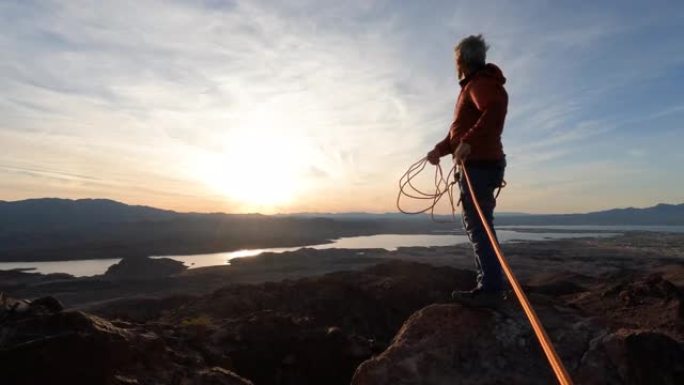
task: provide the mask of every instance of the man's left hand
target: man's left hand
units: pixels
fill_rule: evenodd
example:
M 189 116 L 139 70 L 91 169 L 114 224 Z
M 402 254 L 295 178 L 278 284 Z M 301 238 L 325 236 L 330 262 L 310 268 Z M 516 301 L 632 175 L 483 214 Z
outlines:
M 471 146 L 467 143 L 463 142 L 460 142 L 453 154 L 454 159 L 457 161 L 465 161 L 465 160 L 468 156 L 469 155 L 471 150 Z

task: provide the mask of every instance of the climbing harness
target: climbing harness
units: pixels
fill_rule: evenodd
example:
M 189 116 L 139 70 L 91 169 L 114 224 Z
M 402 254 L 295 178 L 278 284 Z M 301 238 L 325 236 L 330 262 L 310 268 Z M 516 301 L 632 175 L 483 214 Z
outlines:
M 452 205 L 452 214 L 455 219 L 455 207 L 453 203 L 453 185 L 456 181 L 449 182 L 450 175 L 456 175 L 457 166 L 459 172 L 463 173 L 473 203 L 501 266 L 524 312 L 528 319 L 552 369 L 560 385 L 572 385 L 573 383 L 535 311 L 510 267 L 490 226 L 486 220 L 471 183 L 470 177 L 463 161 L 456 162 L 445 179 L 440 165 L 437 164 L 435 175 L 435 193 L 425 193 L 413 186 L 410 180 L 426 167 L 427 158 L 423 158 L 410 167 L 400 180 L 400 189 L 397 201 L 397 206 L 402 213 L 417 214 L 429 211 L 434 221 L 434 208 L 443 195 L 447 194 Z M 423 210 L 415 212 L 409 212 L 402 210 L 399 204 L 402 195 L 417 199 L 432 200 L 432 204 Z M 406 185 L 410 187 L 416 195 L 405 192 Z M 505 186 L 504 181 L 496 194 L 497 198 L 501 188 Z

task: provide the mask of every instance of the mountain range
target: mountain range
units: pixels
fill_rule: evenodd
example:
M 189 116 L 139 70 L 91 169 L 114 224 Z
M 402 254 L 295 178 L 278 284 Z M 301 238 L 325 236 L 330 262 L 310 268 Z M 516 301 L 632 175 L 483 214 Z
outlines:
M 7 202 L 0 200 L 0 261 L 33 261 L 127 257 L 132 256 L 196 254 L 235 250 L 246 248 L 287 247 L 325 243 L 340 237 L 388 233 L 401 234 L 413 234 L 430 233 L 436 230 L 449 230 L 460 229 L 460 221 L 443 224 L 433 223 L 428 215 L 410 216 L 397 213 L 307 213 L 279 215 L 208 213 L 184 213 L 145 206 L 135 206 L 105 199 L 81 199 L 77 200 L 47 198 Z M 497 213 L 496 224 L 521 226 L 554 225 L 684 225 L 684 204 L 659 204 L 648 208 L 625 208 L 579 214 L 538 215 L 518 213 Z M 439 216 L 438 219 L 449 220 L 451 216 Z
M 518 212 L 495 212 L 496 222 L 501 225 L 606 225 L 619 226 L 642 225 L 684 225 L 684 204 L 666 204 L 662 203 L 651 207 L 643 208 L 619 208 L 593 212 L 570 214 L 534 214 Z M 301 213 L 282 215 L 290 217 L 320 217 L 336 219 L 376 219 L 383 218 L 406 219 L 407 215 L 400 213 L 380 213 L 351 212 L 347 213 Z M 447 220 L 452 217 L 448 215 L 436 215 L 436 219 Z

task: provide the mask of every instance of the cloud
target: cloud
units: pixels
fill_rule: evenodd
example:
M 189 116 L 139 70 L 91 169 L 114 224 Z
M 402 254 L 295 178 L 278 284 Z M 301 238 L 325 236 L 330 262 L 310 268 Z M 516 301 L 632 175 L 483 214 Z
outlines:
M 196 198 L 168 198 L 172 208 L 214 211 L 217 204 L 232 210 L 248 209 L 227 198 L 222 199 L 197 179 L 196 160 L 227 152 L 245 131 L 268 138 L 294 137 L 304 164 L 299 164 L 303 187 L 298 205 L 315 210 L 374 208 L 378 211 L 392 210 L 398 175 L 446 134 L 458 90 L 453 68 L 452 45 L 465 34 L 483 32 L 491 44 L 491 59 L 503 67 L 511 100 L 504 139 L 512 176 L 528 183 L 535 170 L 547 175 L 561 162 L 568 161 L 583 165 L 600 160 L 601 154 L 582 155 L 584 147 L 607 142 L 628 120 L 648 122 L 679 113 L 681 98 L 669 101 L 673 111 L 661 109 L 642 114 L 626 112 L 624 117 L 608 114 L 624 88 L 664 76 L 683 61 L 680 35 L 664 33 L 676 25 L 677 16 L 657 9 L 634 14 L 600 5 L 568 6 L 535 1 L 486 3 L 446 2 L 430 6 L 379 1 L 327 2 L 220 1 L 174 2 L 148 0 L 119 2 L 5 2 L 0 5 L 0 90 L 0 134 L 12 151 L 0 155 L 0 167 L 30 170 L 48 170 L 56 175 L 80 175 L 110 183 L 112 190 L 149 184 L 164 187 L 138 196 L 139 203 L 156 204 L 155 193 L 185 194 Z M 656 44 L 630 43 L 629 38 L 653 31 L 663 38 Z M 81 190 L 84 195 L 107 192 L 103 188 Z M 529 209 L 521 200 L 515 210 Z M 296 206 L 279 209 L 300 211 Z M 323 205 L 312 209 L 312 201 Z

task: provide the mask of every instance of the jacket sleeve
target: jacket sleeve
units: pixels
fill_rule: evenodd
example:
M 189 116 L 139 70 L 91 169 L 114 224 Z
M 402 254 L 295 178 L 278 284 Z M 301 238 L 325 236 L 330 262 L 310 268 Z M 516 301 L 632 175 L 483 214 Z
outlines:
M 447 133 L 447 137 L 435 145 L 435 149 L 437 150 L 439 157 L 443 157 L 444 156 L 452 153 L 453 152 L 451 148 L 450 139 L 450 133 Z
M 474 138 L 484 136 L 491 135 L 498 127 L 502 127 L 505 117 L 507 109 L 507 95 L 501 86 L 487 81 L 480 81 L 473 84 L 469 91 L 470 98 L 477 108 L 481 113 L 480 117 L 475 124 L 457 140 L 467 143 Z

